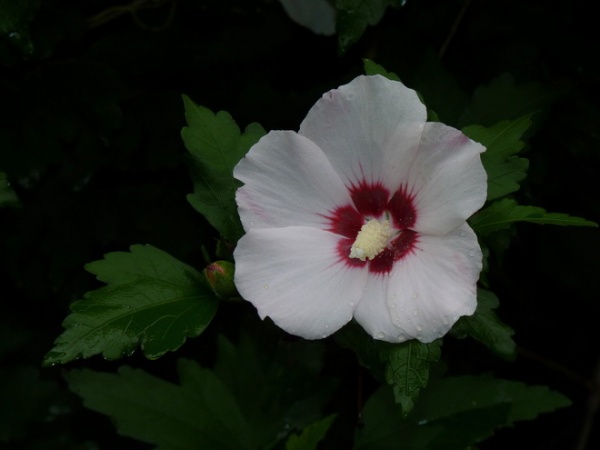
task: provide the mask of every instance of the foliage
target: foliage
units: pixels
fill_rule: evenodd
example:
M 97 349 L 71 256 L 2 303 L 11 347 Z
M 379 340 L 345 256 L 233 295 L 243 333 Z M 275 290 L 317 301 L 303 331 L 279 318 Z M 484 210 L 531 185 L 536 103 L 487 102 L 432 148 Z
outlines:
M 544 5 L 510 1 L 331 0 L 317 7 L 334 9 L 335 35 L 314 34 L 324 23 L 302 22 L 278 2 L 262 0 L 145 0 L 123 3 L 0 0 L 0 298 L 5 309 L 0 321 L 0 448 L 131 449 L 285 449 L 352 448 L 356 450 L 502 448 L 534 440 L 538 449 L 595 448 L 598 436 L 581 432 L 581 421 L 597 422 L 585 406 L 598 390 L 592 381 L 597 357 L 590 350 L 598 313 L 597 183 L 600 113 L 598 103 L 595 16 L 584 2 L 551 2 Z M 372 339 L 353 322 L 327 340 L 307 341 L 291 337 L 264 320 L 233 289 L 232 249 L 244 232 L 237 213 L 233 167 L 269 129 L 297 129 L 310 106 L 324 93 L 362 73 L 383 75 L 415 89 L 428 109 L 429 118 L 456 127 L 487 148 L 481 157 L 488 176 L 487 203 L 468 220 L 480 240 L 485 256 L 475 314 L 460 319 L 446 337 L 428 344 L 412 341 L 393 345 Z

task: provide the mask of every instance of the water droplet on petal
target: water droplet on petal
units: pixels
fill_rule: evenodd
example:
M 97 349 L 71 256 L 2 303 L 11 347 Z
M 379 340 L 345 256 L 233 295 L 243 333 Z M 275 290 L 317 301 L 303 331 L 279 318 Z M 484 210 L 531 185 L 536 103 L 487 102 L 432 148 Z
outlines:
M 325 334 L 324 332 L 321 336 L 321 338 L 326 338 L 327 336 L 326 332 Z
M 417 299 L 419 296 L 419 294 L 417 293 L 413 293 L 411 297 L 413 299 Z
M 474 250 L 470 250 L 468 253 L 468 254 L 470 257 L 474 257 L 475 256 L 475 252 Z
M 379 332 L 377 335 L 378 340 L 379 339 L 383 339 L 385 338 L 385 334 L 383 332 Z
M 459 235 L 460 237 L 464 237 L 466 236 L 466 232 L 464 231 L 460 231 Z
M 325 326 L 326 329 L 329 329 L 330 326 L 329 323 L 326 323 Z
M 415 309 L 412 311 L 413 316 L 417 316 L 419 312 L 417 311 L 419 310 Z
M 263 287 L 265 289 L 269 289 L 269 285 L 268 284 L 264 284 Z
M 354 307 L 354 302 L 350 301 L 349 303 L 348 301 L 348 306 L 350 307 Z
M 402 341 L 404 340 L 404 336 L 402 335 L 398 335 L 397 339 L 399 340 L 397 341 Z
M 417 325 L 417 329 L 418 331 L 422 331 L 422 329 L 423 329 L 421 325 L 419 325 L 421 324 Z
M 351 93 L 348 93 L 346 97 L 350 101 L 354 100 L 355 96 L 354 93 L 350 92 Z

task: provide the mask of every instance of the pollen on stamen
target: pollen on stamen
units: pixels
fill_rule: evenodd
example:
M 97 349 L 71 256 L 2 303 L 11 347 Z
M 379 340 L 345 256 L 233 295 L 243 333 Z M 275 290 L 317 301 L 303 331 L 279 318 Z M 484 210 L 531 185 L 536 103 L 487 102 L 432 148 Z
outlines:
M 362 261 L 371 260 L 383 251 L 386 247 L 393 233 L 388 220 L 379 221 L 377 220 L 368 220 L 361 228 L 350 250 L 349 257 L 358 259 Z

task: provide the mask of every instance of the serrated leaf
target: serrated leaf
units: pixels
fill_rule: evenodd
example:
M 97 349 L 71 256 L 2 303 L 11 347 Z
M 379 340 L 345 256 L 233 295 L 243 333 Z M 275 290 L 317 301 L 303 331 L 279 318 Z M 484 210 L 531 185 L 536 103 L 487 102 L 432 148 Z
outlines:
M 441 355 L 441 340 L 437 340 L 431 343 L 426 344 L 415 340 L 412 340 L 399 344 L 394 345 L 387 350 L 382 355 L 382 359 L 386 361 L 386 368 L 385 375 L 387 383 L 393 386 L 394 395 L 397 403 L 399 403 L 402 409 L 405 414 L 411 411 L 420 392 L 427 384 L 429 377 L 429 372 L 430 366 L 438 361 Z
M 511 359 L 515 356 L 516 346 L 512 338 L 514 331 L 507 325 L 502 322 L 497 316 L 494 310 L 498 307 L 499 303 L 498 299 L 492 292 L 481 289 L 478 292 L 478 304 L 475 313 L 471 316 L 462 316 L 452 328 L 452 333 L 460 337 L 468 335 L 485 345 L 491 350 L 503 358 Z
M 333 414 L 322 419 L 304 428 L 300 434 L 292 434 L 288 439 L 286 443 L 286 450 L 316 450 L 318 445 L 323 439 L 337 416 Z
M 116 252 L 105 255 L 105 259 L 88 264 L 85 268 L 108 285 L 88 293 L 80 300 L 71 304 L 71 313 L 63 323 L 65 330 L 57 339 L 54 347 L 45 358 L 45 365 L 68 362 L 80 357 L 87 358 L 101 353 L 106 359 L 117 359 L 131 353 L 140 345 L 145 356 L 153 359 L 180 347 L 188 337 L 198 336 L 208 325 L 216 313 L 218 301 L 198 271 L 156 248 L 149 245 L 133 245 L 130 252 Z
M 238 400 L 241 409 L 253 433 L 252 439 L 257 448 L 272 448 L 285 438 L 291 429 L 302 429 L 321 417 L 321 409 L 331 394 L 333 387 L 331 380 L 320 375 L 323 355 L 323 348 L 320 342 L 301 341 L 293 343 L 275 345 L 276 341 L 270 339 L 258 340 L 243 333 L 239 342 L 234 344 L 220 335 L 218 357 L 214 371 Z
M 399 405 L 395 403 L 394 396 L 390 387 L 382 386 L 366 401 L 362 414 L 364 425 L 357 432 L 354 450 L 397 450 L 401 448 L 405 450 L 425 450 L 438 433 L 444 430 L 441 425 L 436 428 L 430 427 L 416 426 L 412 423 L 407 421 Z
M 563 88 L 550 90 L 539 82 L 532 82 L 518 85 L 511 74 L 505 73 L 495 79 L 488 85 L 477 88 L 473 94 L 471 102 L 460 119 L 460 124 L 465 125 L 476 123 L 486 126 L 490 126 L 502 120 L 513 119 L 547 109 L 563 92 Z
M 396 0 L 335 0 L 334 5 L 337 12 L 336 23 L 336 30 L 338 34 L 338 41 L 341 52 L 346 51 L 349 46 L 359 40 L 368 25 L 376 25 L 382 18 L 387 7 L 392 6 L 397 7 L 401 4 Z
M 469 101 L 469 96 L 462 89 L 454 74 L 441 62 L 437 53 L 428 48 L 423 54 L 418 63 L 414 66 L 412 75 L 409 81 L 410 87 L 422 95 L 423 102 L 428 108 L 428 121 L 442 122 L 448 125 L 455 126 Z M 435 118 L 431 110 L 435 111 Z
M 381 75 L 388 79 L 396 81 L 401 81 L 397 74 L 388 71 L 380 65 L 369 59 L 364 58 L 363 61 L 364 71 L 366 75 Z
M 486 151 L 481 155 L 481 159 L 488 176 L 488 185 L 487 200 L 493 200 L 516 191 L 520 188 L 519 182 L 526 178 L 526 171 L 529 164 L 527 159 L 515 156 L 525 145 L 522 139 L 523 135 L 527 131 L 531 124 L 530 116 L 525 116 L 515 120 L 506 120 L 487 128 L 479 125 L 466 126 L 462 130 L 468 137 L 480 143 L 486 147 Z
M 542 386 L 528 386 L 523 383 L 484 376 L 464 376 L 433 380 L 422 393 L 413 411 L 405 418 L 400 408 L 392 402 L 392 393 L 387 388 L 380 388 L 368 400 L 363 411 L 364 427 L 357 432 L 356 450 L 397 450 L 401 441 L 401 449 L 416 450 L 464 450 L 482 441 L 493 434 L 495 430 L 512 425 L 517 421 L 534 419 L 540 414 L 570 405 L 569 400 L 562 395 Z
M 479 235 L 484 236 L 496 231 L 506 229 L 517 222 L 528 222 L 540 224 L 547 224 L 565 226 L 582 226 L 597 227 L 597 224 L 582 218 L 568 215 L 563 213 L 547 213 L 543 208 L 539 207 L 518 205 L 515 200 L 506 198 L 498 201 L 485 208 L 474 215 L 469 222 L 472 227 Z
M 442 379 L 431 384 L 421 397 L 411 416 L 411 420 L 431 422 L 448 419 L 458 414 L 504 404 L 509 405 L 505 421 L 496 426 L 511 426 L 517 421 L 535 419 L 539 414 L 552 411 L 558 408 L 569 406 L 570 402 L 565 396 L 544 386 L 529 386 L 521 382 L 494 378 L 490 375 L 469 375 Z
M 188 126 L 182 130 L 182 138 L 192 158 L 192 176 L 194 184 L 194 192 L 188 196 L 188 200 L 225 239 L 235 242 L 244 232 L 237 211 L 235 200 L 235 191 L 242 184 L 233 178 L 233 168 L 256 142 L 265 134 L 265 130 L 257 123 L 252 123 L 241 133 L 239 127 L 227 112 L 221 111 L 215 114 L 207 108 L 197 105 L 184 95 L 184 102 Z
M 157 450 L 195 450 L 201 448 L 216 450 L 233 450 L 252 449 L 249 437 L 251 432 L 232 394 L 213 372 L 202 368 L 192 361 L 181 360 L 179 365 L 180 385 L 170 383 L 138 369 L 122 366 L 117 374 L 98 372 L 86 369 L 69 371 L 65 376 L 71 390 L 83 398 L 85 406 L 110 417 L 121 434 L 155 445 Z

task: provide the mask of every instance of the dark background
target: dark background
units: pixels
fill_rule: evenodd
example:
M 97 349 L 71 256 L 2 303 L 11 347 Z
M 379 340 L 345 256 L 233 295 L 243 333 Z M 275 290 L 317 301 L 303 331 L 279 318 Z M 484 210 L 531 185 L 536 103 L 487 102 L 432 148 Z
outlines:
M 503 104 L 485 104 L 480 115 L 462 113 L 475 89 L 509 73 L 516 86 L 534 86 L 545 94 L 523 110 L 538 112 L 524 155 L 531 160 L 529 176 L 516 198 L 521 202 L 600 221 L 598 182 L 600 146 L 600 47 L 596 17 L 584 1 L 408 0 L 402 9 L 389 9 L 383 19 L 342 55 L 335 37 L 318 36 L 291 21 L 276 0 L 186 0 L 159 2 L 156 7 L 113 16 L 100 15 L 119 1 L 30 1 L 15 34 L 0 29 L 0 170 L 6 173 L 21 203 L 0 211 L 0 449 L 84 449 L 149 448 L 127 438 L 118 437 L 108 419 L 83 408 L 61 379 L 61 368 L 41 368 L 41 361 L 62 329 L 69 303 L 100 285 L 83 268 L 84 264 L 137 243 L 149 243 L 201 269 L 201 245 L 211 245 L 216 235 L 184 198 L 192 189 L 179 130 L 185 125 L 181 94 L 215 111 L 227 110 L 242 127 L 255 120 L 268 129 L 297 129 L 306 112 L 322 93 L 362 74 L 362 58 L 369 58 L 398 74 L 406 84 L 420 91 L 445 122 L 460 127 L 467 118 L 487 126 Z M 499 432 L 479 448 L 493 450 L 530 442 L 537 449 L 594 449 L 600 444 L 599 419 L 594 414 L 600 400 L 599 302 L 599 239 L 597 230 L 519 224 L 506 253 L 491 260 L 490 287 L 500 298 L 499 316 L 515 330 L 519 353 L 515 362 L 500 361 L 475 344 L 448 340 L 443 352 L 463 359 L 465 345 L 472 358 L 461 363 L 476 372 L 486 370 L 511 379 L 549 386 L 572 398 L 573 406 Z M 150 364 L 137 354 L 126 362 L 141 366 L 169 366 L 175 359 L 170 355 Z M 96 358 L 70 365 L 112 370 L 119 364 Z

